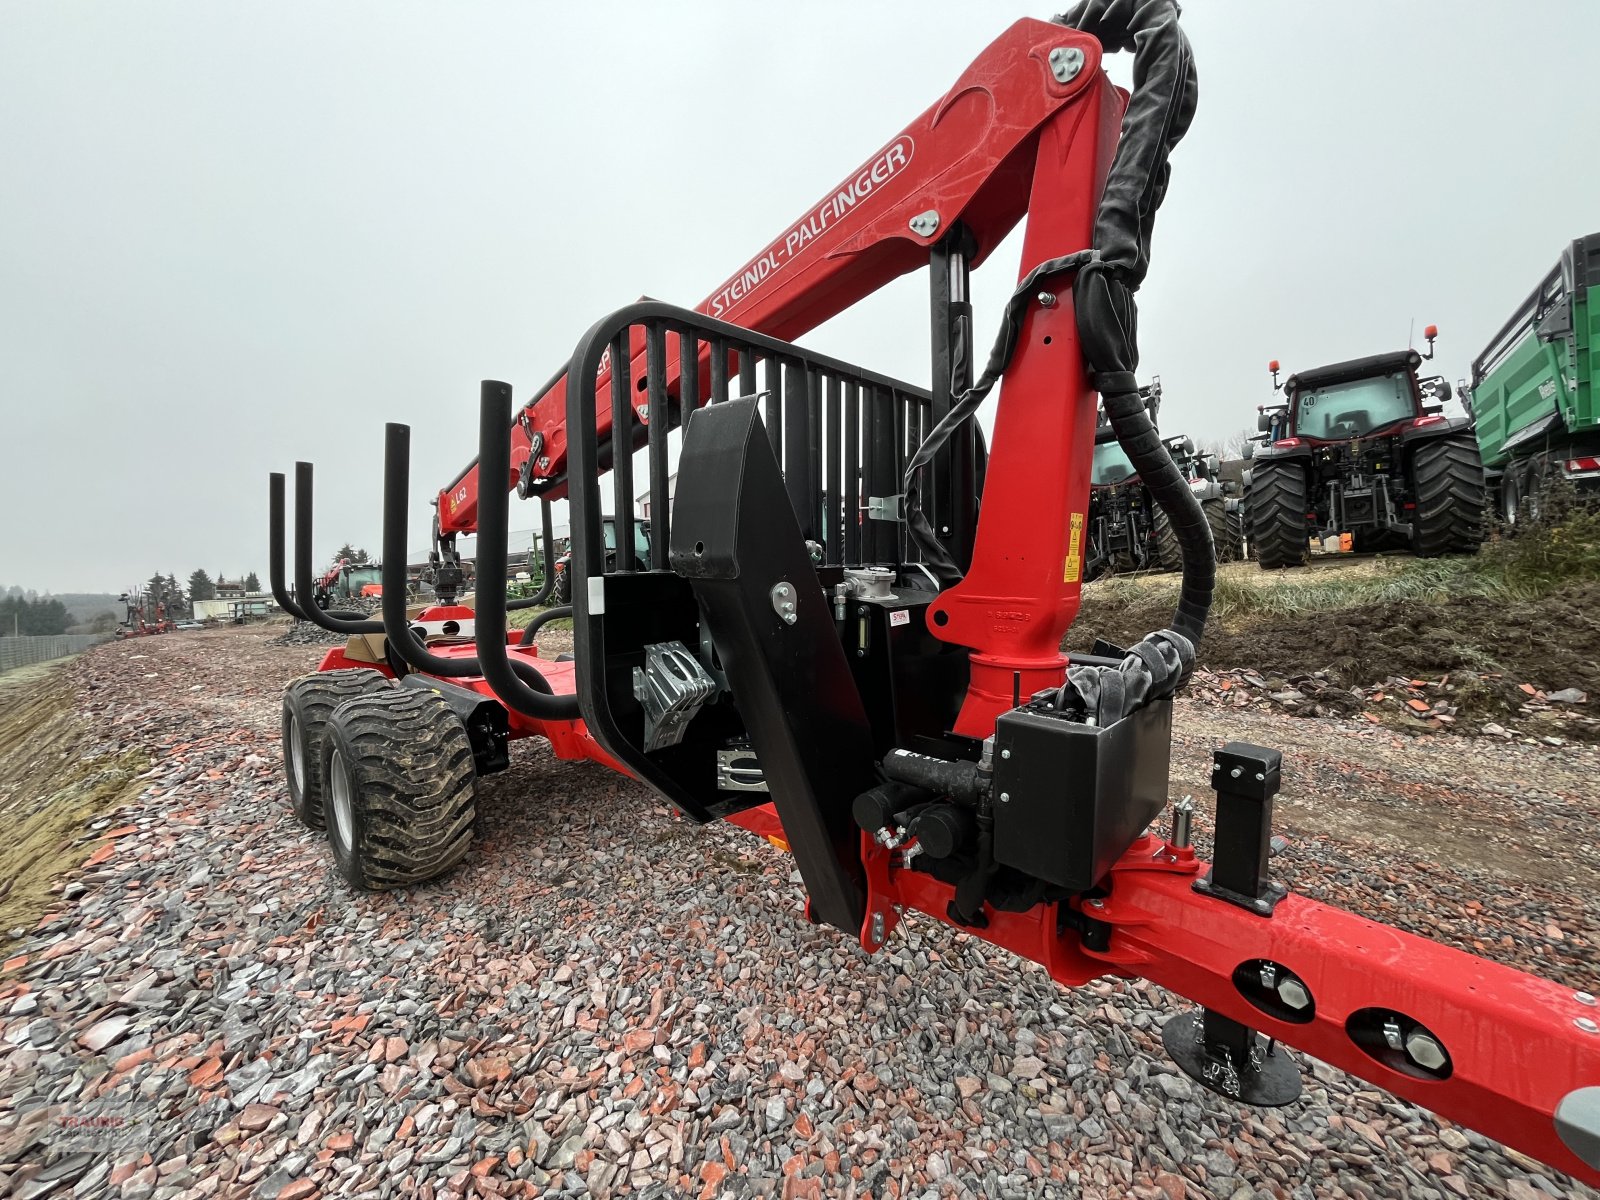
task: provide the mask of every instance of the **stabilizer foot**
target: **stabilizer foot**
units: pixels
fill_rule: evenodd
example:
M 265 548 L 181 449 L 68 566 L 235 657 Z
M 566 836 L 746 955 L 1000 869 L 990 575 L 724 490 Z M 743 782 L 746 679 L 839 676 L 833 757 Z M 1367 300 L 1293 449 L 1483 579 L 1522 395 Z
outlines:
M 1302 1088 L 1299 1070 L 1284 1047 L 1225 1017 L 1202 1009 L 1173 1017 L 1162 1027 L 1162 1041 L 1171 1058 L 1190 1078 L 1227 1099 L 1262 1107 L 1281 1107 L 1299 1100 Z

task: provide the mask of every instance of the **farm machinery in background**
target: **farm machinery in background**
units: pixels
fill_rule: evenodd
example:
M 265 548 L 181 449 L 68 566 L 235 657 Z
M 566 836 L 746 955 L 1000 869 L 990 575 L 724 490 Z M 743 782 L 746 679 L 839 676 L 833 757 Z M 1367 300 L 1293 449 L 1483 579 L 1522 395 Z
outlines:
M 1057 23 L 1020 20 L 981 53 L 950 90 L 693 310 L 645 300 L 604 317 L 584 334 L 563 371 L 520 406 L 507 383 L 484 381 L 479 395 L 477 459 L 439 494 L 434 556 L 450 568 L 458 535 L 475 532 L 478 572 L 498 583 L 462 606 L 448 570 L 435 579 L 439 602 L 414 614 L 404 606 L 410 428 L 385 429 L 383 619 L 343 619 L 291 599 L 285 582 L 287 498 L 283 474 L 269 484 L 270 580 L 284 608 L 350 638 L 284 693 L 286 791 L 300 820 L 326 833 L 335 867 L 354 887 L 403 888 L 459 864 L 472 840 L 479 777 L 508 767 L 512 738 L 543 738 L 556 756 L 618 771 L 665 797 L 689 822 L 732 821 L 791 851 L 805 888 L 805 916 L 877 952 L 912 913 L 1035 960 L 1065 987 L 1107 975 L 1150 978 L 1199 1004 L 1165 1023 L 1162 1040 L 1181 1069 L 1230 1104 L 1289 1104 L 1302 1090 L 1292 1045 L 1591 1182 L 1600 1182 L 1600 1029 L 1592 997 L 1298 896 L 1270 876 L 1269 849 L 1281 754 L 1237 741 L 1214 751 L 1214 861 L 1198 858 L 1187 803 L 1167 809 L 1173 695 L 1190 673 L 1209 609 L 1216 565 L 1205 512 L 1150 422 L 1136 386 L 1135 303 L 1172 150 L 1194 114 L 1196 76 L 1172 0 L 1091 0 Z M 1172 524 L 1184 565 L 1173 624 L 1133 646 L 1061 653 L 1082 589 L 1098 392 L 1118 443 Z M 512 491 L 541 505 L 566 498 L 573 523 L 569 608 L 576 653 L 551 660 L 507 622 L 503 579 Z M 933 385 L 922 388 L 813 351 L 791 340 L 921 265 L 929 266 Z M 1005 310 L 1000 338 L 976 380 L 968 277 L 1024 218 L 1021 278 Z M 293 566 L 300 595 L 311 595 L 314 472 L 296 465 Z M 1137 50 L 1131 97 L 1101 70 L 1102 46 Z M 977 408 L 1003 378 L 991 446 L 975 430 Z M 651 536 L 640 544 L 634 504 L 650 496 Z M 670 509 L 668 434 L 683 431 Z
M 1586 493 L 1600 488 L 1600 296 L 1600 234 L 1592 234 L 1568 244 L 1557 263 L 1472 363 L 1470 388 L 1463 387 L 1463 400 L 1471 414 L 1494 510 L 1512 530 L 1523 518 L 1539 520 L 1547 492 L 1559 479 Z
M 168 612 L 166 603 L 149 596 L 139 587 L 120 594 L 119 599 L 125 606 L 124 617 L 114 631 L 114 637 L 118 640 L 172 632 L 178 627 Z
M 1259 449 L 1253 452 L 1245 500 L 1246 524 L 1254 556 L 1263 570 L 1304 565 L 1312 538 L 1327 552 L 1402 550 L 1424 557 L 1475 552 L 1484 534 L 1485 477 L 1477 443 L 1467 418 L 1443 416 L 1443 406 L 1453 395 L 1449 383 L 1439 376 L 1418 377 L 1422 361 L 1432 359 L 1436 328 L 1427 327 L 1428 354 L 1409 349 L 1297 372 L 1280 385 L 1278 361 L 1269 364 L 1274 391 L 1283 390 L 1283 402 L 1258 408 Z
M 1115 430 L 1102 410 L 1096 428 L 1088 504 L 1089 556 L 1085 579 L 1140 570 L 1177 571 L 1183 566 L 1180 548 L 1169 517 L 1155 499 L 1116 438 Z M 1191 438 L 1180 435 L 1162 439 L 1166 452 L 1199 501 L 1209 527 L 1218 561 L 1233 561 L 1243 554 L 1243 524 L 1239 488 L 1220 479 L 1217 455 L 1199 453 Z M 1158 376 L 1139 393 L 1152 425 L 1157 424 L 1162 392 Z
M 347 559 L 342 559 L 314 581 L 312 592 L 313 601 L 318 608 L 325 611 L 343 602 L 381 599 L 383 588 L 382 566 L 368 563 L 353 563 Z
M 556 560 L 554 570 L 553 598 L 558 605 L 569 605 L 572 601 L 572 578 L 571 568 L 573 554 L 570 542 Z M 635 519 L 632 523 L 632 537 L 635 560 L 641 562 L 648 561 L 650 556 L 650 525 L 648 521 Z M 613 568 L 617 560 L 618 523 L 615 517 L 607 516 L 603 518 L 603 538 L 606 560 Z

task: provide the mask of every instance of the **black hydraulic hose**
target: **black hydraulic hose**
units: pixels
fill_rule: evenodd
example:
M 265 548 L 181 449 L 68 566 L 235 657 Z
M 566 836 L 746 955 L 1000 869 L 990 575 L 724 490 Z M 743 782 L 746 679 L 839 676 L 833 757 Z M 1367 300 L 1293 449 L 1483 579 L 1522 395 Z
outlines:
M 487 677 L 477 657 L 444 657 L 434 655 L 412 629 L 406 610 L 406 544 L 408 533 L 409 454 L 410 428 L 403 424 L 389 423 L 386 428 L 383 527 L 383 564 L 382 628 L 389 647 L 413 670 L 443 678 Z M 520 661 L 513 665 L 532 693 L 550 695 L 549 683 L 529 664 Z M 504 578 L 503 550 L 499 572 L 489 578 Z M 500 621 L 504 640 L 504 617 Z M 498 597 L 504 602 L 503 588 Z
M 1103 395 L 1104 406 L 1120 444 L 1151 496 L 1167 516 L 1181 550 L 1182 570 L 1179 598 L 1171 628 L 1199 646 L 1215 588 L 1216 558 L 1210 527 L 1200 503 L 1177 468 L 1145 410 L 1141 397 L 1136 390 Z
M 383 622 L 365 619 L 364 614 L 322 611 L 314 602 L 311 551 L 313 536 L 313 498 L 314 492 L 313 465 L 307 462 L 297 462 L 296 467 L 296 494 L 294 568 L 297 595 L 308 599 L 308 603 L 300 607 L 305 619 L 331 632 L 346 634 L 380 633 L 384 631 Z
M 308 621 L 309 619 L 288 592 L 285 581 L 286 478 L 283 473 L 274 472 L 269 475 L 269 582 L 273 596 L 280 608 L 297 621 Z
M 574 612 L 572 605 L 554 606 L 536 616 L 524 628 L 520 641 L 520 645 L 525 646 L 533 645 L 537 633 L 544 625 L 553 620 L 563 618 L 571 618 Z
M 480 474 L 477 552 L 479 578 L 502 579 L 505 573 L 508 530 L 509 490 L 504 484 L 510 473 L 510 426 L 512 410 L 512 390 L 509 384 L 485 379 L 481 386 L 479 462 Z M 484 676 L 499 699 L 512 709 L 539 720 L 573 720 L 581 716 L 577 694 L 554 697 L 528 689 L 513 668 L 524 663 L 513 662 L 507 650 L 506 601 L 503 588 L 492 589 L 478 598 L 475 630 L 478 658 Z
M 1183 556 L 1183 577 L 1172 629 L 1198 646 L 1208 614 L 1215 582 L 1215 551 L 1202 508 L 1173 463 L 1144 408 L 1134 375 L 1138 365 L 1136 292 L 1148 270 L 1153 223 L 1170 181 L 1169 154 L 1188 130 L 1197 106 L 1197 77 L 1191 48 L 1180 26 L 1177 0 L 1085 0 L 1056 21 L 1097 37 L 1107 51 L 1133 50 L 1135 85 L 1124 115 L 1119 141 L 1096 214 L 1092 261 L 1081 266 L 1073 283 L 1076 320 L 1086 361 L 1119 443 L 1172 526 Z
M 553 536 L 551 506 L 549 500 L 541 500 L 542 522 L 542 552 L 543 562 L 541 588 L 534 596 L 506 603 L 508 611 L 528 609 L 541 606 L 547 602 L 553 590 L 554 576 Z

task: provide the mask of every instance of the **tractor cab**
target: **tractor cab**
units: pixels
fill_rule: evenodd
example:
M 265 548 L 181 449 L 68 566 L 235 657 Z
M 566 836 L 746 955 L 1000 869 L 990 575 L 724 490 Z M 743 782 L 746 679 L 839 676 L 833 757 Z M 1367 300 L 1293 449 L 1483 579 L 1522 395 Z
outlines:
M 1283 389 L 1284 402 L 1258 408 L 1258 441 L 1293 449 L 1302 442 L 1319 443 L 1353 442 L 1376 436 L 1391 436 L 1411 427 L 1441 424 L 1443 405 L 1453 396 L 1450 384 L 1441 376 L 1418 376 L 1421 363 L 1432 358 L 1437 327 L 1427 326 L 1428 349 L 1426 355 L 1413 349 L 1350 360 L 1295 373 L 1282 384 L 1278 382 L 1279 362 L 1269 363 L 1275 391 Z
M 1093 453 L 1091 472 L 1091 486 L 1096 488 L 1113 486 L 1126 482 L 1135 476 L 1136 472 L 1126 453 L 1108 429 L 1106 433 L 1107 441 L 1097 438 Z
M 1317 386 L 1301 386 L 1291 397 L 1290 428 L 1295 436 L 1324 441 L 1343 441 L 1371 435 L 1417 415 L 1414 377 L 1410 371 L 1398 370 L 1379 375 Z
M 554 564 L 555 577 L 552 594 L 556 605 L 569 605 L 572 600 L 571 563 L 573 556 L 570 540 Z M 631 524 L 634 560 L 639 563 L 650 562 L 650 521 L 636 518 Z M 616 518 L 606 515 L 603 519 L 603 540 L 607 569 L 616 569 L 618 539 Z

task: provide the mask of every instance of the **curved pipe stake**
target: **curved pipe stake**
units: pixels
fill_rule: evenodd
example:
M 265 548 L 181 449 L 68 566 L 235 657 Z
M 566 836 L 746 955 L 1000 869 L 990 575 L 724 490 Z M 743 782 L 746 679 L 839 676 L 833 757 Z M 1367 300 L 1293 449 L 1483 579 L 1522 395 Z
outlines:
M 331 613 L 319 609 L 312 598 L 314 591 L 311 554 L 313 522 L 313 496 L 314 490 L 313 465 L 307 462 L 296 462 L 296 492 L 294 566 L 297 595 L 309 602 L 299 607 L 307 620 L 331 632 L 345 634 L 383 633 L 383 622 L 363 618 L 358 614 Z
M 310 620 L 288 592 L 285 581 L 286 476 L 280 471 L 269 474 L 269 582 L 274 598 L 282 610 L 298 621 Z
M 512 414 L 512 390 L 509 384 L 484 380 L 481 391 L 479 464 L 481 481 L 478 512 L 477 577 L 497 582 L 505 578 L 509 519 L 510 438 Z M 556 697 L 535 692 L 521 681 L 521 659 L 513 660 L 507 651 L 506 594 L 503 587 L 478 588 L 475 629 L 478 660 L 485 678 L 499 699 L 511 709 L 536 719 L 571 720 L 580 716 L 576 695 Z
M 404 424 L 390 423 L 386 427 L 384 500 L 382 628 L 389 648 L 412 669 L 441 678 L 490 677 L 482 663 L 483 596 L 495 597 L 499 603 L 500 652 L 505 658 L 504 588 L 480 592 L 477 621 L 479 656 L 440 657 L 429 650 L 414 630 L 406 612 L 406 555 L 410 428 Z M 507 671 L 523 690 L 535 698 L 539 710 L 528 714 L 544 719 L 567 719 L 561 698 L 552 697 L 548 683 L 530 663 L 521 660 L 508 664 Z M 504 533 L 502 528 L 498 574 L 489 578 L 504 578 Z M 480 525 L 479 547 L 481 576 L 485 539 Z M 572 715 L 577 715 L 574 699 Z

